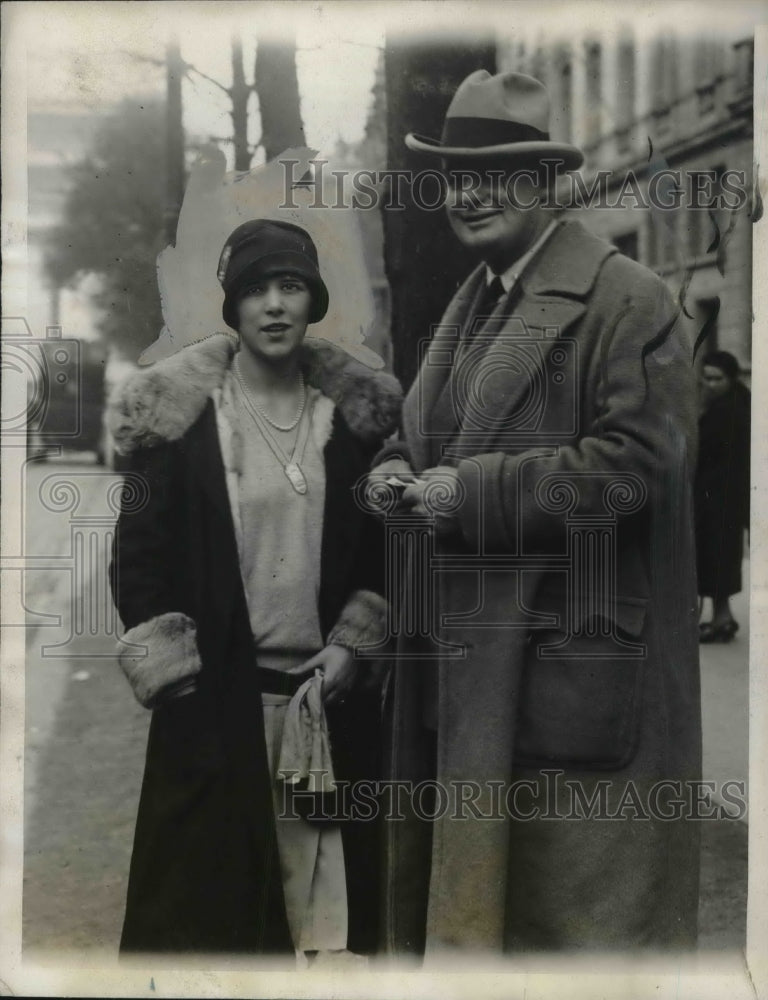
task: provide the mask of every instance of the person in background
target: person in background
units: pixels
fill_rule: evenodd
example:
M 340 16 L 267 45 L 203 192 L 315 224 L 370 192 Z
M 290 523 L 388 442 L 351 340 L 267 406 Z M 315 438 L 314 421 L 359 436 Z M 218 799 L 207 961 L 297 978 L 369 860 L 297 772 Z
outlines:
M 369 863 L 376 850 L 376 827 L 330 811 L 337 780 L 376 779 L 381 698 L 368 674 L 370 663 L 354 660 L 354 649 L 379 641 L 385 630 L 383 533 L 377 521 L 354 502 L 353 487 L 398 416 L 401 390 L 392 376 L 372 372 L 327 343 L 304 341 L 308 325 L 323 319 L 329 302 L 315 246 L 307 232 L 292 224 L 260 219 L 244 223 L 231 234 L 220 256 L 218 275 L 224 289 L 223 319 L 236 334 L 217 333 L 128 378 L 109 404 L 110 427 L 118 447 L 131 457 L 131 474 L 146 486 L 146 503 L 126 489 L 115 538 L 110 584 L 126 632 L 120 662 L 138 700 L 153 712 L 133 850 L 121 951 L 295 954 L 299 964 L 324 956 L 371 952 L 377 941 L 376 874 Z
M 727 351 L 709 352 L 703 359 L 701 381 L 702 408 L 699 423 L 699 456 L 694 490 L 698 588 L 699 596 L 712 599 L 712 618 L 700 624 L 700 643 L 730 642 L 739 628 L 730 608 L 729 598 L 741 591 L 744 531 L 749 528 L 751 394 L 739 379 L 739 366 L 735 357 Z

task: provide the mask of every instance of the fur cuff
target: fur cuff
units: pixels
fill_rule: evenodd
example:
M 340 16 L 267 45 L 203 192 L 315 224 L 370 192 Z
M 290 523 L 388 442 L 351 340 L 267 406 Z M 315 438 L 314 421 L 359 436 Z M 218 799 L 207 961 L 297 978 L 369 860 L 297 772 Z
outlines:
M 353 593 L 341 613 L 340 617 L 328 636 L 327 643 L 344 646 L 354 651 L 358 648 L 380 644 L 385 639 L 388 614 L 388 602 L 381 596 L 369 590 L 358 590 Z
M 199 673 L 202 665 L 196 642 L 196 627 L 192 619 L 178 612 L 169 612 L 153 618 L 128 630 L 123 637 L 124 643 L 132 645 L 130 649 L 123 648 L 119 655 L 119 663 L 133 689 L 136 698 L 144 707 L 151 708 L 155 706 L 163 690 Z M 138 647 L 145 647 L 146 652 L 142 652 Z

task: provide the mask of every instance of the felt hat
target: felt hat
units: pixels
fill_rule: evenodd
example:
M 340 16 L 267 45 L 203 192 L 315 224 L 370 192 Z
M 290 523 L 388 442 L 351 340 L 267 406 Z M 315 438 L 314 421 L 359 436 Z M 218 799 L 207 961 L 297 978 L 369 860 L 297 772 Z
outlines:
M 577 147 L 566 143 L 551 141 L 549 134 L 549 102 L 546 89 L 540 81 L 524 74 L 509 72 L 493 75 L 484 70 L 478 70 L 469 75 L 459 86 L 447 111 L 441 139 L 435 139 L 413 133 L 406 135 L 405 142 L 410 149 L 443 157 L 460 159 L 513 158 L 528 160 L 548 158 L 562 161 L 565 169 L 576 169 L 583 161 L 583 155 Z
M 256 281 L 272 275 L 286 273 L 297 275 L 306 281 L 311 293 L 312 301 L 309 318 L 310 323 L 319 322 L 326 314 L 329 302 L 328 292 L 319 270 L 317 250 L 309 234 L 299 226 L 289 223 L 258 218 L 242 224 L 229 236 L 220 255 L 217 275 L 225 293 L 222 314 L 225 322 L 234 330 L 238 327 L 238 301 Z

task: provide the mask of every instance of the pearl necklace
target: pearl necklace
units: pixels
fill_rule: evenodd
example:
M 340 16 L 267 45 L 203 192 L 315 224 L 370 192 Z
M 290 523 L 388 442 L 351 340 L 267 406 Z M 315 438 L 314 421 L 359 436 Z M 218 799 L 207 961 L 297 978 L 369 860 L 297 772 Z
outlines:
M 248 389 L 241 372 L 238 359 L 236 357 L 233 366 L 234 372 L 243 393 L 248 401 L 265 421 L 275 429 L 286 432 L 294 430 L 299 425 L 306 403 L 306 390 L 303 373 L 299 371 L 299 382 L 301 394 L 301 400 L 296 417 L 286 426 L 273 420 L 253 397 Z

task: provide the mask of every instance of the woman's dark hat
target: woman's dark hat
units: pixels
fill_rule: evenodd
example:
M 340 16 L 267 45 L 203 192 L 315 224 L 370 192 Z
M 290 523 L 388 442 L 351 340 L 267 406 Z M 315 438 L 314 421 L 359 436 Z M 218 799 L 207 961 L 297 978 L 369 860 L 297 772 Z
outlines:
M 541 82 L 527 75 L 509 72 L 492 76 L 485 70 L 477 70 L 465 79 L 457 90 L 447 111 L 442 136 L 439 140 L 411 133 L 406 136 L 405 143 L 410 149 L 447 158 L 468 159 L 494 158 L 549 159 L 562 161 L 565 169 L 576 169 L 583 161 L 583 155 L 579 149 L 569 144 L 552 141 L 549 135 L 549 103 L 546 89 Z
M 320 274 L 316 247 L 308 233 L 299 226 L 289 223 L 263 219 L 248 221 L 235 229 L 226 242 L 220 256 L 217 275 L 225 293 L 222 314 L 225 322 L 234 330 L 239 326 L 237 303 L 250 286 L 261 278 L 280 273 L 291 273 L 303 278 L 309 286 L 312 298 L 309 323 L 319 322 L 326 314 L 329 301 L 328 292 Z

